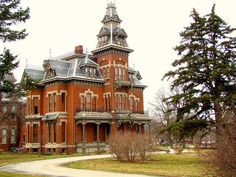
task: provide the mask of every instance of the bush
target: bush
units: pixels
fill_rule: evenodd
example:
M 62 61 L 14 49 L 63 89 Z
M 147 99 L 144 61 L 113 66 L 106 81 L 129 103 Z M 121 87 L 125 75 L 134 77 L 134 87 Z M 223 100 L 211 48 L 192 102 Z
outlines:
M 135 132 L 130 132 L 124 131 L 126 132 L 117 132 L 108 137 L 108 142 L 111 153 L 115 154 L 117 160 L 124 161 L 135 162 L 133 161 L 141 160 L 143 161 L 147 159 L 149 155 L 153 152 L 155 145 L 153 139 L 150 135 L 146 134 L 139 134 Z
M 235 109 L 234 112 L 232 112 L 228 113 L 225 117 L 225 121 L 221 128 L 219 129 L 219 133 L 217 136 L 216 147 L 217 148 L 211 152 L 213 153 L 208 154 L 209 160 L 211 163 L 210 169 L 206 172 L 206 176 L 215 177 L 235 177 L 236 175 L 236 118 Z

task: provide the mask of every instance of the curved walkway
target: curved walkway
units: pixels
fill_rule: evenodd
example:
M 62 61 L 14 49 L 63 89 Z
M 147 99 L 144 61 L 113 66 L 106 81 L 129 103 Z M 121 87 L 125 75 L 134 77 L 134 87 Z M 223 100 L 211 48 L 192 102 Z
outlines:
M 44 160 L 40 160 L 36 161 L 19 163 L 15 164 L 11 164 L 4 166 L 0 167 L 0 171 L 5 171 L 18 173 L 22 173 L 33 174 L 50 176 L 65 177 L 151 177 L 146 175 L 130 174 L 118 173 L 112 172 L 108 172 L 89 170 L 73 169 L 60 166 L 66 163 L 83 160 L 106 158 L 113 156 L 108 154 L 105 155 L 101 155 L 85 156 L 75 157 L 63 158 Z

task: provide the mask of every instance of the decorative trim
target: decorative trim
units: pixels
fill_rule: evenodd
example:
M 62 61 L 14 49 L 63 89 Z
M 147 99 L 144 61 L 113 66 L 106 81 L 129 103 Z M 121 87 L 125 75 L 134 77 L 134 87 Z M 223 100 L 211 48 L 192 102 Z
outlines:
M 129 101 L 131 97 L 135 99 L 133 100 L 136 101 L 140 102 L 140 98 L 137 98 L 132 92 L 129 96 Z
M 38 98 L 40 101 L 40 95 L 31 95 L 32 100 L 34 98 Z

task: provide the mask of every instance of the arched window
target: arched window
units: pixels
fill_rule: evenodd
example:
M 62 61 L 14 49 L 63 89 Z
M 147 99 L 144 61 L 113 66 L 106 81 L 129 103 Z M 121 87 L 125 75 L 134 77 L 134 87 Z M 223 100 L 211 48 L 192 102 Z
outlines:
M 86 96 L 86 111 L 91 111 L 91 101 L 92 97 L 91 99 L 91 93 L 87 93 Z
M 123 109 L 126 110 L 126 96 L 124 94 L 123 101 Z
M 103 77 L 106 78 L 107 76 L 106 68 L 103 68 Z
M 122 67 L 119 67 L 119 72 L 118 70 L 119 75 L 118 73 L 119 77 L 118 75 L 119 78 L 117 79 L 122 80 L 123 78 L 123 71 Z
M 134 108 L 134 97 L 131 97 L 130 100 L 130 111 L 133 112 L 134 111 L 133 106 Z
M 125 68 L 123 68 L 123 80 L 125 80 Z
M 138 105 L 139 107 L 138 103 L 139 103 L 137 99 L 135 102 L 135 112 L 138 112 Z
M 97 111 L 97 98 L 95 97 L 93 97 L 92 102 L 92 109 L 93 111 Z
M 123 109 L 122 106 L 123 99 L 123 95 L 120 95 L 119 98 L 119 109 L 122 110 Z
M 118 95 L 116 95 L 115 98 L 115 107 L 117 111 L 118 109 Z
M 118 78 L 118 67 L 115 67 L 115 80 L 119 79 Z
M 85 110 L 85 100 L 84 102 L 85 99 L 83 95 L 80 97 L 80 110 L 83 111 Z

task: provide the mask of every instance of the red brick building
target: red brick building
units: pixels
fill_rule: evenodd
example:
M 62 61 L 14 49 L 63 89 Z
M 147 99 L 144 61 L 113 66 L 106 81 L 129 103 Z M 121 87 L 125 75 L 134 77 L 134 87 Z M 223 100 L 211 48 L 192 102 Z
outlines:
M 0 151 L 11 151 L 20 146 L 21 131 L 24 124 L 25 108 L 25 103 L 22 101 L 15 101 L 13 102 L 11 98 L 2 98 L 1 103 L 2 108 L 0 112 Z
M 118 16 L 114 3 L 109 3 L 104 17 L 102 21 L 103 25 L 97 36 L 98 40 L 96 49 L 92 51 L 92 54 L 84 53 L 82 45 L 75 47 L 74 51 L 58 57 L 45 60 L 43 64 L 43 69 L 26 68 L 23 76 L 27 74 L 34 79 L 40 80 L 37 89 L 32 90 L 28 95 L 25 128 L 25 147 L 30 151 L 38 151 L 41 146 L 43 152 L 89 152 L 106 148 L 106 142 L 109 134 L 112 132 L 128 130 L 139 132 L 144 132 L 145 126 L 150 124 L 150 118 L 144 114 L 143 99 L 143 90 L 147 87 L 140 82 L 142 78 L 139 72 L 129 67 L 129 61 L 128 56 L 133 50 L 129 48 L 126 41 L 127 35 L 125 31 L 120 26 L 121 21 Z

